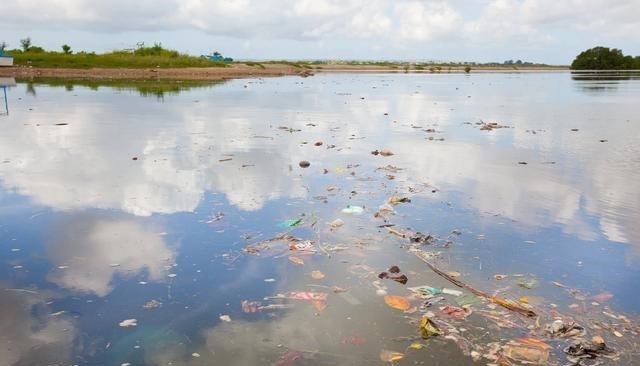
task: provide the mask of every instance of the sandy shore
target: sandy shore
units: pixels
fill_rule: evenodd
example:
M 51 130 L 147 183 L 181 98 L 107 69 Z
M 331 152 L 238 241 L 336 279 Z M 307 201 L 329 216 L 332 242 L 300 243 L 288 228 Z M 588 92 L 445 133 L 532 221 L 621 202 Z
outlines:
M 292 75 L 309 75 L 309 70 L 298 68 L 288 65 L 282 64 L 264 65 L 264 67 L 234 64 L 228 67 L 190 68 L 180 68 L 164 69 L 160 68 L 144 69 L 102 68 L 80 69 L 56 68 L 38 68 L 17 66 L 0 68 L 0 76 L 17 77 L 21 78 L 40 77 L 79 78 L 112 79 L 152 79 L 156 78 L 167 79 L 198 80 L 213 80 L 256 77 L 270 77 Z
M 316 73 L 331 72 L 376 73 L 464 73 L 464 66 L 443 67 L 439 70 L 430 68 L 405 70 L 403 66 L 353 65 L 340 64 L 322 65 L 315 66 L 311 69 L 298 67 L 287 64 L 264 64 L 253 66 L 235 63 L 227 67 L 193 68 L 180 68 L 164 69 L 160 68 L 144 69 L 104 68 L 80 69 L 56 68 L 37 68 L 20 66 L 0 68 L 0 76 L 25 78 L 34 77 L 43 77 L 113 79 L 152 79 L 156 78 L 165 79 L 196 80 L 214 80 L 240 78 L 290 76 L 310 76 Z M 471 72 L 532 72 L 568 70 L 568 67 L 542 67 L 538 68 L 530 67 L 516 69 L 512 67 L 493 67 L 479 66 L 472 68 Z

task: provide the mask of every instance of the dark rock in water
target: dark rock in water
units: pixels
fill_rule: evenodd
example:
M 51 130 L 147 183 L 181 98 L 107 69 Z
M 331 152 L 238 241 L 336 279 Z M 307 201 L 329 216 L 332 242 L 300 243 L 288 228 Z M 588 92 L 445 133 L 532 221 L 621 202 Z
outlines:
M 602 140 L 598 140 L 603 143 L 608 142 L 608 140 L 604 139 L 600 139 Z
M 137 158 L 139 157 L 133 157 L 132 160 L 134 160 L 134 161 L 139 159 Z
M 572 128 L 571 131 L 576 132 L 580 130 L 576 128 Z
M 521 162 L 518 162 L 518 164 L 523 165 L 527 165 L 527 162 L 523 161 L 519 161 Z
M 323 144 L 323 142 L 322 141 L 318 141 L 313 145 L 318 146 L 322 146 Z
M 304 160 L 299 162 L 299 166 L 303 168 L 306 168 L 310 166 L 310 162 Z

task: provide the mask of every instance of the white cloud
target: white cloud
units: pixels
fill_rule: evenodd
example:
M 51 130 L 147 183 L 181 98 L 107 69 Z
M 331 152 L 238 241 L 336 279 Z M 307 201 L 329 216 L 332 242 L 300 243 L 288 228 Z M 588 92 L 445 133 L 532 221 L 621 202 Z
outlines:
M 402 39 L 420 41 L 426 41 L 454 33 L 462 21 L 462 17 L 450 6 L 443 2 L 432 2 L 410 1 L 408 2 L 400 2 L 395 6 L 394 17 L 396 20 L 396 34 Z
M 47 245 L 50 261 L 55 265 L 47 279 L 62 287 L 81 292 L 93 293 L 99 296 L 104 296 L 111 292 L 115 275 L 128 276 L 138 275 L 145 270 L 147 274 L 144 280 L 158 282 L 166 281 L 168 272 L 166 266 L 172 265 L 175 260 L 175 254 L 164 241 L 158 230 L 144 227 L 134 221 L 101 219 L 84 214 L 73 218 L 70 222 L 64 222 L 60 227 L 55 240 Z M 56 268 L 61 265 L 65 268 Z
M 206 52 L 212 43 L 255 58 L 271 57 L 298 58 L 313 49 L 314 57 L 347 58 L 395 58 L 401 57 L 434 59 L 434 49 L 441 50 L 436 59 L 490 61 L 525 53 L 540 61 L 566 63 L 582 49 L 600 44 L 623 48 L 632 53 L 640 53 L 634 36 L 640 25 L 640 2 L 624 0 L 605 1 L 601 0 L 497 0 L 483 1 L 439 0 L 231 0 L 204 1 L 200 0 L 155 0 L 97 2 L 89 0 L 16 0 L 0 2 L 0 14 L 10 14 L 0 25 L 12 47 L 18 43 L 18 38 L 37 34 L 36 43 L 56 48 L 64 42 L 99 51 L 131 46 L 132 40 L 171 41 L 171 34 L 191 31 L 188 42 L 173 42 L 172 46 L 184 51 Z M 253 48 L 257 53 L 242 48 L 239 41 L 254 41 Z
M 464 28 L 465 36 L 474 41 L 488 43 L 513 39 L 521 41 L 534 42 L 546 42 L 556 39 L 560 39 L 564 34 L 576 31 L 593 36 L 605 35 L 622 35 L 619 29 L 629 27 L 640 28 L 640 18 L 629 14 L 640 14 L 640 2 L 621 0 L 612 1 L 596 0 L 572 0 L 566 1 L 544 0 L 492 0 L 483 9 L 479 17 L 467 20 Z

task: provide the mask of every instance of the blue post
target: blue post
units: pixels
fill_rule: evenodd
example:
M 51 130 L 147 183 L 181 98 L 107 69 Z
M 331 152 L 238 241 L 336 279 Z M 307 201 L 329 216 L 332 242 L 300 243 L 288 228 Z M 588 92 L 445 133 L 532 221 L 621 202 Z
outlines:
M 6 91 L 7 87 L 5 86 L 3 86 L 4 93 L 5 107 L 7 116 L 9 114 L 8 105 L 7 93 Z

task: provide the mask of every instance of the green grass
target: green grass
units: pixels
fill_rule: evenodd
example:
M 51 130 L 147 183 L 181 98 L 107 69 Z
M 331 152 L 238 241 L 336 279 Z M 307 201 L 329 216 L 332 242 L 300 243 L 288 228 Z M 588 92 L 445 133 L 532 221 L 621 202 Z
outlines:
M 89 53 L 65 54 L 61 52 L 41 52 L 33 51 L 23 52 L 14 50 L 7 53 L 14 57 L 14 64 L 44 68 L 75 68 L 79 69 L 96 68 L 173 68 L 200 67 L 227 67 L 227 63 L 219 61 L 212 61 L 205 58 L 180 54 L 175 51 L 161 49 L 159 50 L 149 47 L 130 52 L 118 51 L 102 54 Z

